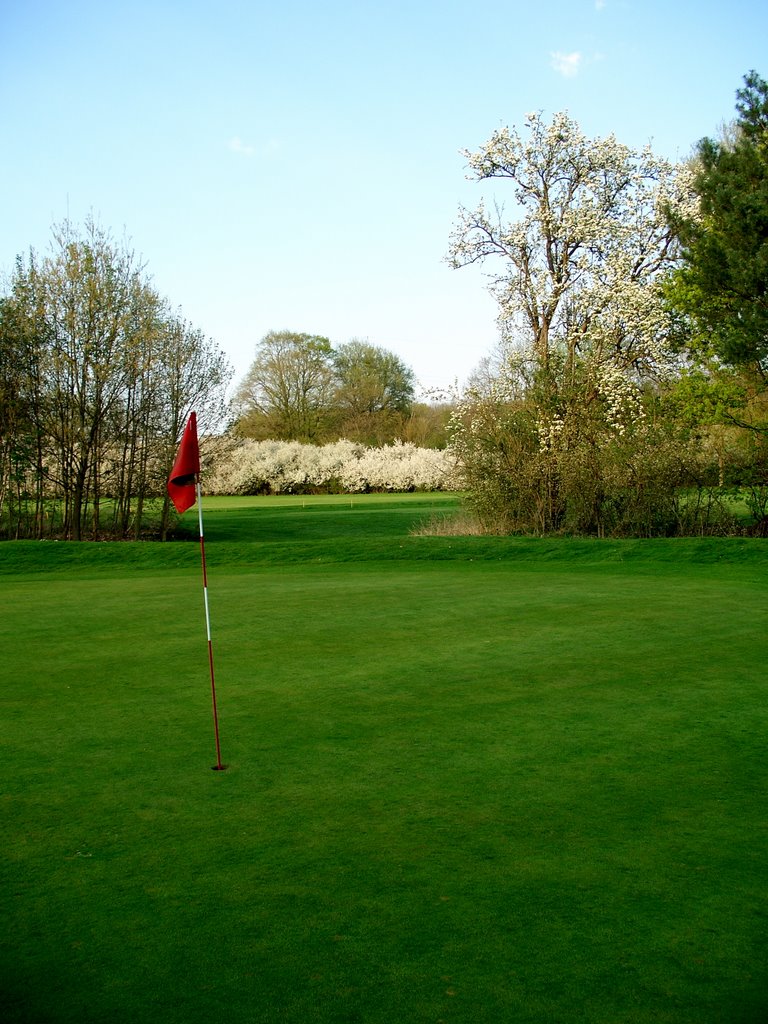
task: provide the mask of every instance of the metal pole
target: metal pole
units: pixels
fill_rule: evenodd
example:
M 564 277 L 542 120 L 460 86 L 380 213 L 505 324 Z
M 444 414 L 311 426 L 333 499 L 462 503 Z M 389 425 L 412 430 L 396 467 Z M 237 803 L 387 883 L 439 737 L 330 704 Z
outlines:
M 213 769 L 219 771 L 225 770 L 227 766 L 222 764 L 221 757 L 215 682 L 214 664 L 209 611 L 206 560 L 205 555 L 203 520 L 200 480 L 196 478 L 196 491 L 199 521 L 199 530 L 203 583 L 204 600 L 212 698 L 212 705 L 217 762 Z

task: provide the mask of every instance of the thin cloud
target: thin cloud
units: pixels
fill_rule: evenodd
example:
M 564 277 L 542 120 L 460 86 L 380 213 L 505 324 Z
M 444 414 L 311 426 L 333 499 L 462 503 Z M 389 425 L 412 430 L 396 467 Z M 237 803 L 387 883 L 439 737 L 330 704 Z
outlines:
M 599 11 L 604 10 L 607 4 L 607 0 L 595 0 L 595 10 Z
M 228 143 L 228 149 L 234 153 L 247 158 L 251 158 L 255 156 L 268 159 L 277 157 L 281 153 L 283 146 L 281 139 L 271 138 L 262 143 L 256 144 L 244 141 L 240 136 L 233 136 Z
M 564 54 L 558 51 L 550 53 L 551 59 L 551 67 L 558 73 L 564 77 L 569 78 L 575 77 L 579 72 L 582 59 L 582 54 L 578 51 L 568 54 Z
M 230 151 L 248 157 L 254 156 L 255 151 L 255 147 L 252 145 L 244 142 L 239 136 L 232 137 L 228 143 Z

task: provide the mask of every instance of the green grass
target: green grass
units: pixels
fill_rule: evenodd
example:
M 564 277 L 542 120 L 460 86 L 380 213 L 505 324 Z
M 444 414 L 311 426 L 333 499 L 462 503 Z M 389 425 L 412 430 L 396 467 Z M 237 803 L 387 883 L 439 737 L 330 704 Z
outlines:
M 224 773 L 209 771 L 215 760 L 194 512 L 183 518 L 191 542 L 113 545 L 16 543 L 0 545 L 0 641 L 3 653 L 3 1017 L 9 1022 L 385 1024 L 578 1024 L 757 1024 L 768 1019 L 768 858 L 766 630 L 768 544 L 751 540 L 597 541 L 410 537 L 411 525 L 453 505 L 446 496 L 206 500 L 206 535 Z

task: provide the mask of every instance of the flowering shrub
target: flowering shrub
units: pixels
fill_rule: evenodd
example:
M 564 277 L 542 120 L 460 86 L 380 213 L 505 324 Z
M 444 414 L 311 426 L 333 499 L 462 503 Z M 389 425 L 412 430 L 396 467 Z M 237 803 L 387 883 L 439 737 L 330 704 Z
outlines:
M 489 388 L 485 393 L 467 393 L 459 403 L 452 424 L 450 449 L 457 459 L 458 488 L 467 492 L 467 506 L 487 533 L 561 533 L 606 536 L 649 536 L 729 533 L 738 528 L 716 487 L 706 487 L 706 480 L 717 480 L 717 453 L 708 450 L 696 433 L 671 420 L 655 419 L 644 406 L 642 392 L 622 375 L 605 374 L 584 378 L 593 384 L 591 403 L 562 401 L 554 410 L 536 401 L 540 396 L 534 389 L 516 396 L 508 389 Z M 653 395 L 645 399 L 653 410 Z
M 207 490 L 214 494 L 298 493 L 334 492 L 357 493 L 372 491 L 450 490 L 455 487 L 455 458 L 445 451 L 420 448 L 401 440 L 379 448 L 367 448 L 363 445 L 343 439 L 321 447 L 292 441 L 264 441 L 246 440 L 224 451 L 214 460 L 206 479 Z

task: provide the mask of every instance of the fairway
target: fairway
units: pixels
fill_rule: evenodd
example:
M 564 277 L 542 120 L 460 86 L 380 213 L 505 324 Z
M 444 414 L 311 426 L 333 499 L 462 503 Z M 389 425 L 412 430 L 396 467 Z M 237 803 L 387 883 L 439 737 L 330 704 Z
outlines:
M 8 543 L 0 546 L 0 638 L 3 654 L 3 1018 L 11 1024 L 198 1024 L 741 1024 L 768 1020 L 768 800 L 766 796 L 768 547 L 760 540 L 602 541 L 412 536 L 413 525 L 455 508 L 450 495 L 349 496 L 206 501 L 206 542 L 223 761 L 229 770 L 216 773 L 195 514 L 183 518 L 190 538 L 161 545 Z

